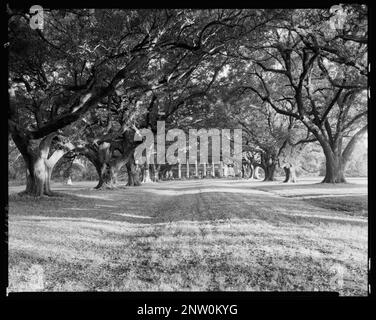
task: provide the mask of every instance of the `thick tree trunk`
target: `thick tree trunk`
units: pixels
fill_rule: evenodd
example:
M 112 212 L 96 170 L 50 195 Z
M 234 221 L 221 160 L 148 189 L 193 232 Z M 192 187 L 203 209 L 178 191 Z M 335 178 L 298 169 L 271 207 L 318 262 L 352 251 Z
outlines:
M 117 184 L 117 172 L 116 167 L 112 165 L 107 163 L 103 163 L 101 166 L 96 167 L 99 178 L 98 185 L 94 188 L 97 189 L 112 189 L 116 188 Z
M 49 157 L 50 146 L 52 141 L 57 135 L 55 132 L 42 139 L 36 151 L 33 151 L 31 145 L 31 141 L 22 137 L 21 135 L 14 133 L 12 137 L 24 160 L 27 168 L 26 173 L 26 188 L 24 193 L 38 197 L 44 195 L 52 195 L 51 186 L 51 177 L 53 169 L 57 162 L 62 158 L 65 153 L 63 150 L 57 150 Z M 72 150 L 72 144 L 68 143 L 64 146 Z
M 261 166 L 264 170 L 265 175 L 264 180 L 265 181 L 273 181 L 275 180 L 274 176 L 276 167 L 276 157 L 269 153 L 262 153 L 261 156 Z
M 343 140 L 342 133 L 337 135 L 338 137 L 330 142 L 323 136 L 316 132 L 316 136 L 324 152 L 326 160 L 326 170 L 325 177 L 322 183 L 346 183 L 345 175 L 344 174 L 346 166 L 352 155 L 354 151 L 356 146 L 361 140 L 364 135 L 367 131 L 369 125 L 366 125 L 356 133 L 352 137 L 342 153 L 342 144 Z
M 296 176 L 295 167 L 291 164 L 287 164 L 283 167 L 285 174 L 285 180 L 283 182 L 285 183 L 290 182 L 295 183 L 296 181 Z
M 276 164 L 273 162 L 274 163 L 265 165 L 263 169 L 264 169 L 265 174 L 264 181 L 275 181 L 274 175 L 275 173 Z
M 325 177 L 322 183 L 345 183 L 346 181 L 344 176 L 344 172 L 346 161 L 342 157 L 341 151 L 338 147 L 338 144 L 334 145 L 330 145 L 327 141 L 322 140 L 320 143 L 323 149 L 325 156 L 326 164 L 326 168 Z
M 324 180 L 321 182 L 326 183 L 346 183 L 346 180 L 344 175 L 345 165 L 346 164 L 343 160 L 341 155 L 335 155 L 333 152 L 329 151 L 325 152 L 326 158 L 326 172 Z
M 43 158 L 39 158 L 28 164 L 28 167 L 26 181 L 26 188 L 25 193 L 36 197 L 42 196 L 42 195 L 51 193 L 49 180 L 50 176 L 48 175 L 47 168 Z
M 39 157 L 27 165 L 28 168 L 27 173 L 27 177 L 26 181 L 27 181 L 25 193 L 34 196 L 51 195 L 53 194 L 51 190 L 51 177 L 52 173 L 55 163 L 49 163 L 48 160 L 40 157 Z

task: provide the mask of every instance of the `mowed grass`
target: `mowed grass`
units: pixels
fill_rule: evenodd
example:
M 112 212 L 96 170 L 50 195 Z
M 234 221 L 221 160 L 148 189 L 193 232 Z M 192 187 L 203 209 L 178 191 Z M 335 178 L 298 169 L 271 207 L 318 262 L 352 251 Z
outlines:
M 367 216 L 368 212 L 368 196 L 348 196 L 344 197 L 330 197 L 310 198 L 306 199 L 307 202 L 320 207 L 342 212 L 350 215 L 359 216 Z
M 124 188 L 116 190 L 95 191 L 82 184 L 60 188 L 61 196 L 36 199 L 10 194 L 9 211 L 9 291 L 176 291 L 216 291 L 221 290 L 242 291 L 337 291 L 344 295 L 367 295 L 367 224 L 366 213 L 355 217 L 356 201 L 352 201 L 351 211 L 336 210 L 323 206 L 328 200 L 323 198 L 297 199 L 259 190 L 260 183 L 237 181 L 212 180 L 171 182 L 145 185 L 138 188 Z M 278 189 L 292 187 L 277 183 L 273 185 Z M 310 194 L 317 189 L 313 184 L 305 193 Z M 343 196 L 334 199 L 339 203 L 348 197 Z M 367 210 L 362 201 L 359 210 Z

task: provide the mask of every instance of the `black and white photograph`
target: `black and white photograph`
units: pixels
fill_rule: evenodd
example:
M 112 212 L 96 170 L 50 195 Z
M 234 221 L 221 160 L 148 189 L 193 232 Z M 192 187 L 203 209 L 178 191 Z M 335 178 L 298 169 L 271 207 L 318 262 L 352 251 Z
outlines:
M 368 108 L 370 98 L 368 40 L 369 7 L 361 3 L 330 3 L 312 7 L 202 8 L 141 8 L 64 6 L 54 7 L 39 3 L 22 6 L 11 0 L 6 6 L 7 39 L 2 50 L 7 54 L 8 134 L 8 182 L 6 215 L 7 267 L 7 296 L 25 293 L 156 292 L 331 293 L 339 297 L 367 297 L 371 294 L 370 277 L 368 202 Z M 186 314 L 236 314 L 236 304 L 186 306 Z M 158 314 L 168 318 L 175 310 L 139 304 L 137 315 Z

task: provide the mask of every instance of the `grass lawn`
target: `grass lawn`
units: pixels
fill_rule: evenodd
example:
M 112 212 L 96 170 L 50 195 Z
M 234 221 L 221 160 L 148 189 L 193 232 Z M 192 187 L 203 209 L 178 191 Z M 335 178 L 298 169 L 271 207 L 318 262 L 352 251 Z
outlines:
M 321 185 L 310 181 L 297 184 L 265 183 L 241 180 L 224 180 L 212 179 L 146 184 L 140 187 L 98 191 L 91 189 L 96 183 L 77 183 L 72 186 L 54 185 L 61 197 L 44 197 L 38 200 L 12 193 L 9 200 L 9 291 L 39 290 L 50 291 L 170 291 L 174 290 L 195 291 L 225 290 L 266 291 L 338 291 L 344 295 L 367 295 L 367 199 L 364 195 L 367 191 L 366 183 L 352 183 L 338 187 L 334 185 Z M 10 188 L 11 192 L 20 190 Z
M 310 198 L 306 199 L 307 202 L 316 206 L 333 210 L 340 211 L 350 215 L 367 217 L 368 213 L 368 200 L 366 195 L 362 196 L 357 196 L 335 197 L 330 197 Z

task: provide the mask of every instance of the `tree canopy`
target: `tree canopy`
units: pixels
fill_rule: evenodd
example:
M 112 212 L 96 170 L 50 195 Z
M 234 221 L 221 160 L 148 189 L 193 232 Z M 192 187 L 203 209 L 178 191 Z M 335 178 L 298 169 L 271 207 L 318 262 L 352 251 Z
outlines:
M 35 195 L 50 194 L 49 182 L 52 171 L 57 162 L 68 153 L 85 155 L 97 169 L 100 187 L 103 183 L 113 184 L 115 172 L 126 164 L 132 186 L 140 183 L 133 153 L 139 142 L 134 141 L 135 134 L 144 127 L 156 132 L 157 121 L 165 121 L 167 127 L 193 128 L 212 127 L 242 128 L 248 147 L 259 152 L 264 170 L 269 170 L 271 179 L 278 160 L 291 162 L 291 152 L 299 153 L 297 146 L 317 141 L 322 148 L 326 161 L 326 182 L 343 182 L 345 169 L 356 145 L 367 130 L 368 49 L 367 44 L 367 7 L 360 5 L 345 5 L 341 23 L 329 9 L 204 9 L 87 9 L 45 10 L 43 30 L 29 28 L 31 16 L 27 11 L 8 8 L 9 64 L 9 82 L 10 104 L 8 115 L 9 133 L 27 168 L 27 192 Z

